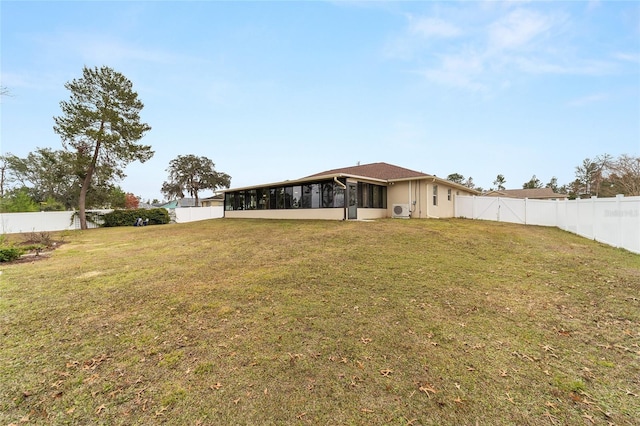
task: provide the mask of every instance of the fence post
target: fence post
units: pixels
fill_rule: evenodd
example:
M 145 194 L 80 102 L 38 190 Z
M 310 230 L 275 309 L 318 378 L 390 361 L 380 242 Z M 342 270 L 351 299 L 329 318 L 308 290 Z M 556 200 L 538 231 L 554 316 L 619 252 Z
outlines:
M 616 194 L 616 212 L 618 220 L 617 219 L 617 224 L 616 247 L 623 247 L 623 229 L 622 222 L 623 224 L 622 204 L 622 200 L 625 196 L 622 194 Z
M 473 220 L 477 219 L 476 214 L 476 195 L 472 196 L 472 218 Z
M 592 228 L 593 232 L 592 240 L 599 241 L 597 238 L 598 234 L 597 229 L 597 224 L 595 219 L 596 217 L 596 202 L 597 196 L 591 196 L 591 223 L 593 224 Z

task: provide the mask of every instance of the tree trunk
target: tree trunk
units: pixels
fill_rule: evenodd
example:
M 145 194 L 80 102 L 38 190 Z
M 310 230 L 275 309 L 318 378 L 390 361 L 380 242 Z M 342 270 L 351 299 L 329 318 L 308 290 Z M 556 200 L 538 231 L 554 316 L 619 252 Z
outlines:
M 80 226 L 83 231 L 87 229 L 86 213 L 85 206 L 86 200 L 86 196 L 88 189 L 88 185 L 87 181 L 90 180 L 90 176 L 88 174 L 83 183 L 79 197 L 79 212 Z
M 101 144 L 100 138 L 98 138 L 91 162 L 88 169 L 80 192 L 79 199 L 79 212 L 80 226 L 82 231 L 88 229 L 87 225 L 86 214 L 86 196 L 91 182 L 92 176 L 94 172 Z M 101 134 L 104 127 L 104 122 L 102 122 L 100 128 L 99 134 Z

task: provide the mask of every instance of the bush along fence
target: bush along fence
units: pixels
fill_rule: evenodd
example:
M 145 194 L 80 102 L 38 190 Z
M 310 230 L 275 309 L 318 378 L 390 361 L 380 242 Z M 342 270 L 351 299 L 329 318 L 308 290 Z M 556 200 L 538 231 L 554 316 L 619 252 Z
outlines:
M 572 200 L 541 200 L 475 196 L 456 196 L 455 213 L 456 217 L 545 226 L 554 226 L 569 232 L 613 246 L 623 248 L 640 255 L 640 196 L 628 197 L 620 195 L 612 198 L 596 198 Z
M 151 225 L 166 224 L 170 222 L 168 211 L 163 208 L 157 208 L 153 209 L 116 210 L 102 215 L 102 226 L 106 227 L 127 226 L 137 225 L 139 220 L 146 225 Z

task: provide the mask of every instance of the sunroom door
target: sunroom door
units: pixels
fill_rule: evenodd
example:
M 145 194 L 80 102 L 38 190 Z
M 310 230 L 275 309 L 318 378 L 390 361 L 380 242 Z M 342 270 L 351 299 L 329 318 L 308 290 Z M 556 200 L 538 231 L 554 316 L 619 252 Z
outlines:
M 357 183 L 347 183 L 348 203 L 348 219 L 357 219 Z

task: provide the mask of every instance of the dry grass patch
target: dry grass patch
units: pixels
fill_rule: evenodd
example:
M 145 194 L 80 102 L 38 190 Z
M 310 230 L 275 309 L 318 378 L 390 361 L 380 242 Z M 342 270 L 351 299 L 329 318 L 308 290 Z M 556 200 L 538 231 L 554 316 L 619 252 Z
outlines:
M 3 265 L 0 288 L 0 422 L 4 424 L 228 424 L 635 424 L 640 402 L 640 257 L 554 229 L 462 220 L 347 222 L 301 221 L 215 220 L 182 225 L 101 229 L 72 233 L 50 259 L 32 264 Z

